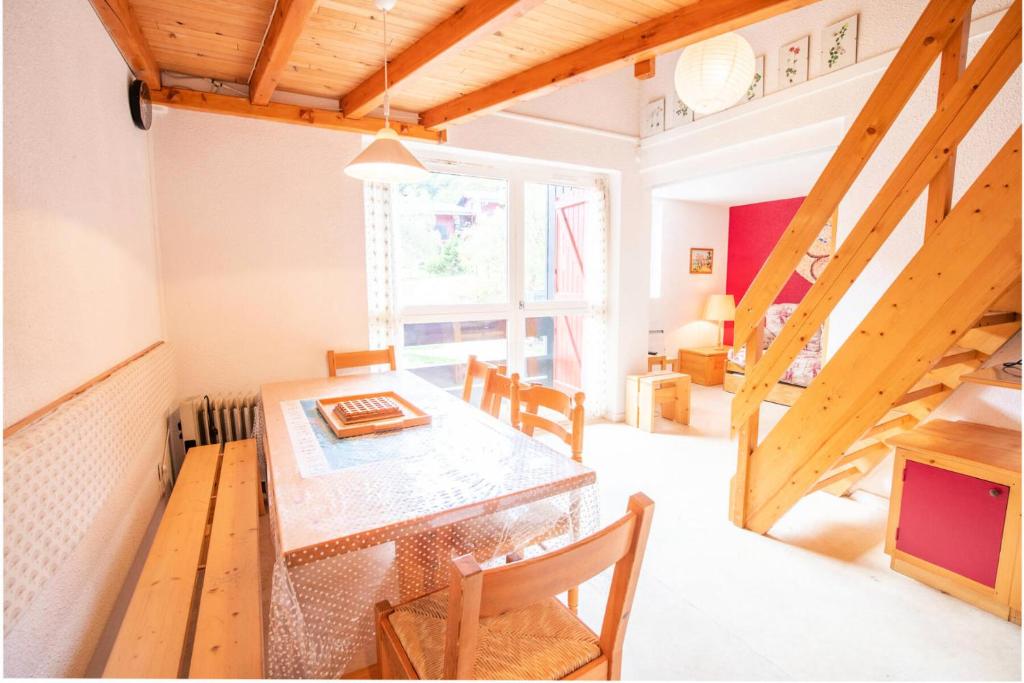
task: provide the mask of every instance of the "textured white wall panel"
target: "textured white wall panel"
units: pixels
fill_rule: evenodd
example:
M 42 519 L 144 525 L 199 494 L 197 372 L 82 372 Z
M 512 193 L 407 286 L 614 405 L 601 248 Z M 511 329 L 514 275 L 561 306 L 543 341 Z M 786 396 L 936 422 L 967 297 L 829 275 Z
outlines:
M 157 467 L 165 452 L 167 417 L 174 404 L 176 385 L 171 348 L 165 343 L 6 440 L 4 446 L 4 670 L 7 676 L 82 676 L 160 496 Z

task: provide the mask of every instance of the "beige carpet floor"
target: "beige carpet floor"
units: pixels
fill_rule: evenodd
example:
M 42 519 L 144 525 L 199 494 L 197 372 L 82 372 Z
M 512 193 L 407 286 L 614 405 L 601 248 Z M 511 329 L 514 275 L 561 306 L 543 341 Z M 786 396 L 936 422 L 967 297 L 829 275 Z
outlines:
M 807 496 L 765 537 L 733 527 L 727 520 L 728 484 L 735 467 L 736 440 L 729 441 L 727 417 L 731 396 L 720 389 L 694 386 L 690 427 L 659 420 L 656 434 L 646 434 L 623 424 L 601 423 L 587 426 L 584 461 L 598 472 L 604 521 L 616 518 L 631 493 L 641 490 L 657 502 L 652 532 L 625 645 L 623 679 L 952 680 L 1021 680 L 1021 628 L 892 571 L 883 547 L 888 501 L 864 492 L 840 499 L 823 492 Z M 581 614 L 594 629 L 599 627 L 609 576 L 601 574 L 581 590 Z M 766 404 L 762 414 L 763 433 L 780 417 L 784 409 Z

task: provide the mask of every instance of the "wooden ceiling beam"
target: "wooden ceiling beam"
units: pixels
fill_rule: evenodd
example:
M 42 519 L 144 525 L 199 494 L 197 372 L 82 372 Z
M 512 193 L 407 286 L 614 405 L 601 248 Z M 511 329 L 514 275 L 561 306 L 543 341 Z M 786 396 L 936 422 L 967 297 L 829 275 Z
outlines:
M 388 76 L 392 90 L 404 81 L 408 81 L 428 66 L 491 33 L 540 4 L 544 0 L 469 0 L 466 4 L 400 54 L 389 61 Z M 384 97 L 384 70 L 381 68 L 341 98 L 341 109 L 348 118 L 361 118 L 382 104 Z
M 249 82 L 249 98 L 252 104 L 267 105 L 278 85 L 278 79 L 287 66 L 296 43 L 303 30 L 306 23 L 316 4 L 316 0 L 278 0 L 271 18 L 268 29 Z
M 627 65 L 634 61 L 647 59 L 775 16 L 812 3 L 815 0 L 698 0 L 692 4 L 546 62 L 422 112 L 420 122 L 429 129 L 440 129 L 506 107 L 517 101 L 538 96 L 570 83 L 578 82 Z
M 145 82 L 153 91 L 161 87 L 160 68 L 127 0 L 89 0 L 108 33 L 136 77 Z
M 246 97 L 209 93 L 176 87 L 170 87 L 151 92 L 153 104 L 209 113 L 259 119 L 328 129 L 352 133 L 371 135 L 376 133 L 385 123 L 379 118 L 346 119 L 340 111 L 322 109 L 272 102 L 265 105 L 252 104 Z M 390 126 L 404 138 L 442 143 L 447 139 L 444 132 L 429 131 L 421 126 L 392 120 Z

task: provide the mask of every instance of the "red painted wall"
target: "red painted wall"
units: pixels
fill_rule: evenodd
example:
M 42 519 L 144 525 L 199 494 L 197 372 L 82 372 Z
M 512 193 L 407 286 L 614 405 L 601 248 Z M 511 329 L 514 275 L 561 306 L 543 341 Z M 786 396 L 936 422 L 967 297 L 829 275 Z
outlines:
M 726 292 L 733 295 L 738 304 L 803 201 L 803 197 L 730 207 L 726 284 Z M 799 303 L 812 284 L 794 272 L 774 303 Z M 726 323 L 724 341 L 727 346 L 732 344 L 732 323 Z

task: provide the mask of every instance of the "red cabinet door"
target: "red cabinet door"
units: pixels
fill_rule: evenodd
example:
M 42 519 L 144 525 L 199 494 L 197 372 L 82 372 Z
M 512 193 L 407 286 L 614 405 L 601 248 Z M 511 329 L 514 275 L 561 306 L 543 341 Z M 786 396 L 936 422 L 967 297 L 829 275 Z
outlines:
M 897 549 L 991 587 L 995 585 L 1010 487 L 910 460 L 905 465 L 903 489 L 896 543 Z

